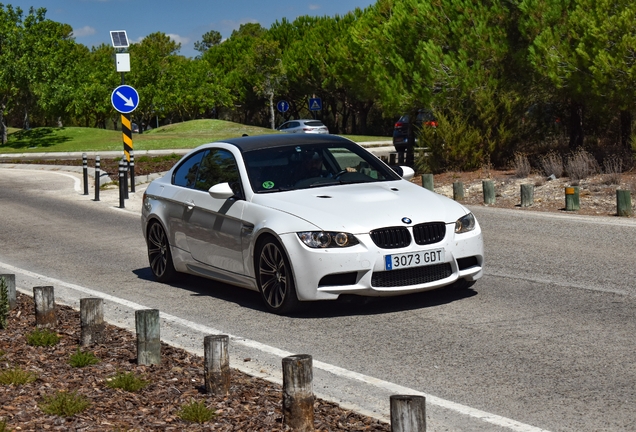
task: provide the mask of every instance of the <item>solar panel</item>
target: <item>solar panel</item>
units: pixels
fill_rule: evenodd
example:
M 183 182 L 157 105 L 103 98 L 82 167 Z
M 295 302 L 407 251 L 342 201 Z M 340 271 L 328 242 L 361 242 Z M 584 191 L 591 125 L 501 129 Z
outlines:
M 127 36 L 126 31 L 111 31 L 110 33 L 112 41 L 113 47 L 118 48 L 125 48 L 129 46 L 129 44 Z

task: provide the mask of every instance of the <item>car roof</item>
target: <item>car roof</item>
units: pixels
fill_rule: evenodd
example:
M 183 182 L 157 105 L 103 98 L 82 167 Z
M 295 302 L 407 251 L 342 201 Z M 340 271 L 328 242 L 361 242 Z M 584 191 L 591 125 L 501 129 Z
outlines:
M 309 145 L 321 143 L 332 144 L 343 144 L 352 143 L 352 141 L 336 135 L 295 134 L 273 134 L 269 135 L 264 135 L 240 137 L 222 140 L 222 142 L 228 143 L 234 145 L 242 152 L 267 148 L 291 145 Z

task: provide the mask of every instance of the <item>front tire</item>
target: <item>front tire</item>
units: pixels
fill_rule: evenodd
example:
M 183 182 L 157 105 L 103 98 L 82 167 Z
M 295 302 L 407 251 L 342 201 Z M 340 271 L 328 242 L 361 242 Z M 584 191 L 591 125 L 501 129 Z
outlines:
M 272 238 L 268 238 L 260 243 L 257 249 L 256 260 L 256 266 L 258 287 L 267 308 L 270 311 L 277 314 L 287 314 L 297 309 L 299 304 L 289 261 L 285 253 L 279 243 Z
M 174 267 L 171 254 L 170 247 L 166 233 L 161 224 L 157 222 L 153 222 L 148 230 L 147 241 L 148 257 L 151 270 L 156 280 L 163 283 L 171 281 L 175 279 L 177 273 Z

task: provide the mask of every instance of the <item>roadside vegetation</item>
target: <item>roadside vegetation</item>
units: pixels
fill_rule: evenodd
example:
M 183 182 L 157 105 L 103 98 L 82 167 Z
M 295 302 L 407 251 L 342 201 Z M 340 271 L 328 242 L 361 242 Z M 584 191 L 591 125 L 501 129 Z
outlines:
M 634 50 L 636 43 L 636 2 L 625 0 L 610 2 L 575 0 L 563 3 L 544 0 L 501 1 L 423 0 L 378 0 L 371 6 L 338 16 L 282 18 L 267 29 L 256 23 L 243 24 L 222 42 L 220 33 L 211 29 L 194 44 L 200 55 L 190 59 L 179 54 L 180 45 L 163 32 L 152 33 L 130 47 L 131 70 L 125 80 L 139 91 L 140 104 L 131 116 L 142 132 L 136 140 L 141 148 L 191 147 L 211 139 L 215 125 L 208 122 L 206 136 L 179 127 L 193 120 L 221 120 L 269 131 L 289 118 L 311 118 L 315 113 L 334 134 L 390 136 L 398 116 L 429 109 L 437 120 L 437 126 L 419 130 L 419 145 L 429 149 L 415 162 L 420 171 L 475 170 L 486 164 L 496 167 L 511 166 L 517 153 L 526 154 L 533 169 L 540 167 L 540 157 L 554 151 L 563 158 L 583 148 L 601 165 L 618 157 L 622 171 L 633 168 L 633 116 L 636 98 Z M 11 66 L 0 71 L 0 152 L 37 149 L 65 150 L 83 131 L 68 141 L 58 128 L 99 128 L 105 133 L 83 148 L 118 148 L 121 115 L 112 108 L 109 96 L 122 80 L 113 63 L 114 48 L 104 44 L 92 49 L 75 42 L 70 25 L 49 20 L 43 7 L 26 12 L 9 4 L 0 7 L 0 63 Z M 308 100 L 313 96 L 323 99 L 320 112 L 309 111 Z M 288 101 L 289 111 L 280 113 L 274 108 L 279 100 Z M 10 127 L 22 129 L 9 139 Z

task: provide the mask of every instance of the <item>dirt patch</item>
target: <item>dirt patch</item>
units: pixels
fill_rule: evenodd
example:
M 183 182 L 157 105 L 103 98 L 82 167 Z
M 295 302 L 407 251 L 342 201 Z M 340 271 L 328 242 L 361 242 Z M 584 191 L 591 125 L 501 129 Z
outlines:
M 517 209 L 528 211 L 556 212 L 566 214 L 573 214 L 607 216 L 617 216 L 616 189 L 629 190 L 633 196 L 636 191 L 636 172 L 631 171 L 620 175 L 620 183 L 612 184 L 608 175 L 600 174 L 575 182 L 566 177 L 553 179 L 536 174 L 532 174 L 525 178 L 517 178 L 513 170 L 480 170 L 473 172 L 450 172 L 434 176 L 434 186 L 435 192 L 453 198 L 453 182 L 461 182 L 464 187 L 464 198 L 461 202 L 468 205 L 484 205 L 483 187 L 481 183 L 485 180 L 492 180 L 495 186 L 496 202 L 488 207 Z M 580 211 L 565 211 L 565 187 L 578 186 L 579 190 Z M 521 207 L 521 184 L 530 184 L 534 186 L 534 203 L 528 207 Z M 413 179 L 414 183 L 421 185 L 421 176 L 417 176 Z M 632 212 L 634 212 L 634 202 L 632 198 Z

